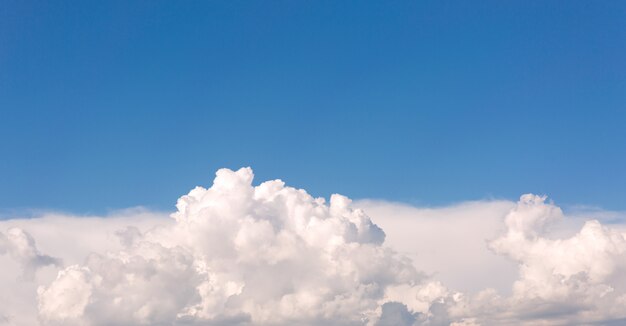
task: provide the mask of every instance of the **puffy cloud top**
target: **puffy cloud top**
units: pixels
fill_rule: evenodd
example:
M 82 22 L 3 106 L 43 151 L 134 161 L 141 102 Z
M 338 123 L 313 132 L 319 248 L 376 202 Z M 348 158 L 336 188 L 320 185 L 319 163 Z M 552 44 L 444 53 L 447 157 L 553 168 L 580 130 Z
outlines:
M 550 203 L 545 203 L 545 197 L 524 194 L 514 209 L 509 212 L 505 219 L 507 230 L 506 234 L 490 243 L 490 247 L 496 252 L 510 257 L 520 263 L 520 278 L 513 285 L 513 295 L 512 300 L 523 314 L 548 315 L 566 324 L 591 319 L 624 318 L 626 309 L 626 238 L 623 233 L 604 227 L 596 220 L 586 221 L 578 233 L 567 239 L 551 239 L 542 235 L 547 224 L 563 219 L 563 214 L 559 208 Z
M 223 169 L 218 171 L 213 186 L 208 189 L 197 187 L 178 200 L 174 226 L 156 229 L 138 236 L 136 230 L 119 233 L 126 247 L 123 251 L 91 255 L 83 266 L 70 266 L 60 272 L 56 280 L 50 285 L 39 289 L 39 304 L 42 320 L 47 323 L 70 324 L 167 324 L 208 323 L 303 324 L 327 321 L 336 324 L 353 324 L 374 320 L 386 287 L 391 284 L 417 282 L 420 276 L 408 261 L 400 259 L 394 252 L 381 246 L 386 234 L 360 210 L 351 208 L 349 198 L 334 194 L 327 206 L 323 198 L 313 198 L 303 190 L 287 187 L 279 180 L 265 182 L 256 187 L 252 186 L 253 174 L 249 167 L 235 171 Z

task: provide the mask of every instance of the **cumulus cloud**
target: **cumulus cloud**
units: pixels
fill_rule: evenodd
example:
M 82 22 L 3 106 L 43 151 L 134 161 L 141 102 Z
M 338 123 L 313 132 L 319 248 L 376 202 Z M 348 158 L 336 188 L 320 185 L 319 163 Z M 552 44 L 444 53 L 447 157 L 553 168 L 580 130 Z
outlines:
M 519 201 L 479 201 L 438 208 L 420 208 L 380 201 L 352 201 L 342 195 L 332 195 L 329 202 L 275 180 L 254 186 L 252 169 L 244 168 L 237 171 L 219 170 L 211 188 L 197 187 L 179 199 L 172 217 L 139 209 L 121 212 L 107 217 L 74 217 L 55 214 L 33 219 L 14 219 L 0 222 L 0 257 L 0 262 L 7 266 L 0 274 L 0 283 L 6 291 L 0 295 L 0 323 L 19 325 L 293 325 L 488 325 L 608 323 L 626 318 L 625 237 L 619 226 L 619 213 L 598 215 L 612 217 L 610 227 L 579 212 L 573 219 L 543 196 L 523 195 Z M 19 277 L 25 270 L 30 278 Z
M 496 252 L 507 256 L 519 262 L 520 277 L 513 285 L 513 294 L 512 298 L 521 314 L 540 317 L 547 316 L 568 323 L 585 320 L 592 321 L 596 319 L 616 319 L 626 317 L 626 250 L 626 234 L 604 226 L 597 220 L 587 221 L 576 235 L 562 239 L 550 239 L 543 234 L 548 226 L 564 218 L 560 209 L 551 203 L 545 203 L 546 198 L 533 195 L 523 195 L 517 206 L 506 217 L 507 233 L 490 243 L 490 247 Z
M 90 325 L 244 323 L 267 324 L 361 324 L 375 321 L 388 285 L 419 283 L 422 277 L 409 261 L 382 245 L 386 234 L 360 210 L 351 208 L 349 198 L 333 194 L 328 205 L 323 198 L 314 198 L 302 190 L 287 187 L 279 180 L 266 182 L 254 187 L 252 170 L 245 168 L 237 171 L 219 170 L 212 188 L 197 187 L 178 200 L 173 224 L 143 232 L 131 227 L 115 232 L 124 247 L 118 251 L 90 254 L 84 263 L 69 266 L 61 270 L 54 281 L 38 288 L 38 309 L 43 324 Z
M 35 241 L 30 234 L 18 228 L 11 228 L 4 234 L 0 231 L 0 254 L 9 253 L 13 259 L 19 263 L 23 271 L 23 277 L 27 279 L 32 279 L 36 270 L 41 267 L 49 265 L 57 265 L 61 264 L 59 259 L 40 253 L 36 246 Z

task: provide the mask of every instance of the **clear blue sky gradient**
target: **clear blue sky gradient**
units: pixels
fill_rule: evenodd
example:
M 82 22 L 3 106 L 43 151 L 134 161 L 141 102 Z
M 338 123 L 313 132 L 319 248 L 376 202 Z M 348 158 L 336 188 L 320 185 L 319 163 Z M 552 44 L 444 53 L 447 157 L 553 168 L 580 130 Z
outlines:
M 0 209 L 45 208 L 87 213 L 138 205 L 172 210 L 176 199 L 197 184 L 209 185 L 217 168 L 253 166 L 258 181 L 280 178 L 319 197 L 339 192 L 354 198 L 380 198 L 425 205 L 438 205 L 464 200 L 491 198 L 515 199 L 525 192 L 547 194 L 561 205 L 583 204 L 626 210 L 626 1 L 152 1 L 7 1 L 0 3 Z

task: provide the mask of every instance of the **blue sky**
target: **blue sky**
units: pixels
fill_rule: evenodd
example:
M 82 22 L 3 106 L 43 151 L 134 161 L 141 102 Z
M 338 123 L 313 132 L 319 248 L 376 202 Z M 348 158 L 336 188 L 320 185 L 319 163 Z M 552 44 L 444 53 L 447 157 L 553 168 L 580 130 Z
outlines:
M 179 3 L 162 1 L 54 2 L 7 1 L 0 6 L 0 210 L 37 208 L 92 212 L 138 205 L 167 210 L 172 209 L 176 199 L 195 185 L 210 185 L 215 170 L 221 167 L 253 166 L 258 182 L 279 177 L 320 197 L 339 192 L 353 198 L 377 198 L 427 205 L 487 198 L 515 199 L 526 192 L 547 194 L 562 206 L 584 204 L 619 210 L 626 210 L 626 1 L 489 1 L 477 2 L 431 1 L 352 2 L 342 1 L 204 1 Z

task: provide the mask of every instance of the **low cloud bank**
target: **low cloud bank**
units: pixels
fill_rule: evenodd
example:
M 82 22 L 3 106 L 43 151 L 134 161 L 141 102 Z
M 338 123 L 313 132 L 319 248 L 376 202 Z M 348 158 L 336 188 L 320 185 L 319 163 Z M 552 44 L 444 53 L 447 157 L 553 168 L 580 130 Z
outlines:
M 618 213 L 593 212 L 612 217 L 610 227 L 581 213 L 569 218 L 545 197 L 526 193 L 517 203 L 506 201 L 473 202 L 439 208 L 417 208 L 395 203 L 375 201 L 352 202 L 342 195 L 332 195 L 328 203 L 274 179 L 254 187 L 252 169 L 246 168 L 235 171 L 220 169 L 211 188 L 197 187 L 178 200 L 176 212 L 169 217 L 143 210 L 130 210 L 106 218 L 48 215 L 32 219 L 13 219 L 0 222 L 0 264 L 7 267 L 0 271 L 0 324 L 21 325 L 457 325 L 487 325 L 617 323 L 626 317 L 626 238 Z

